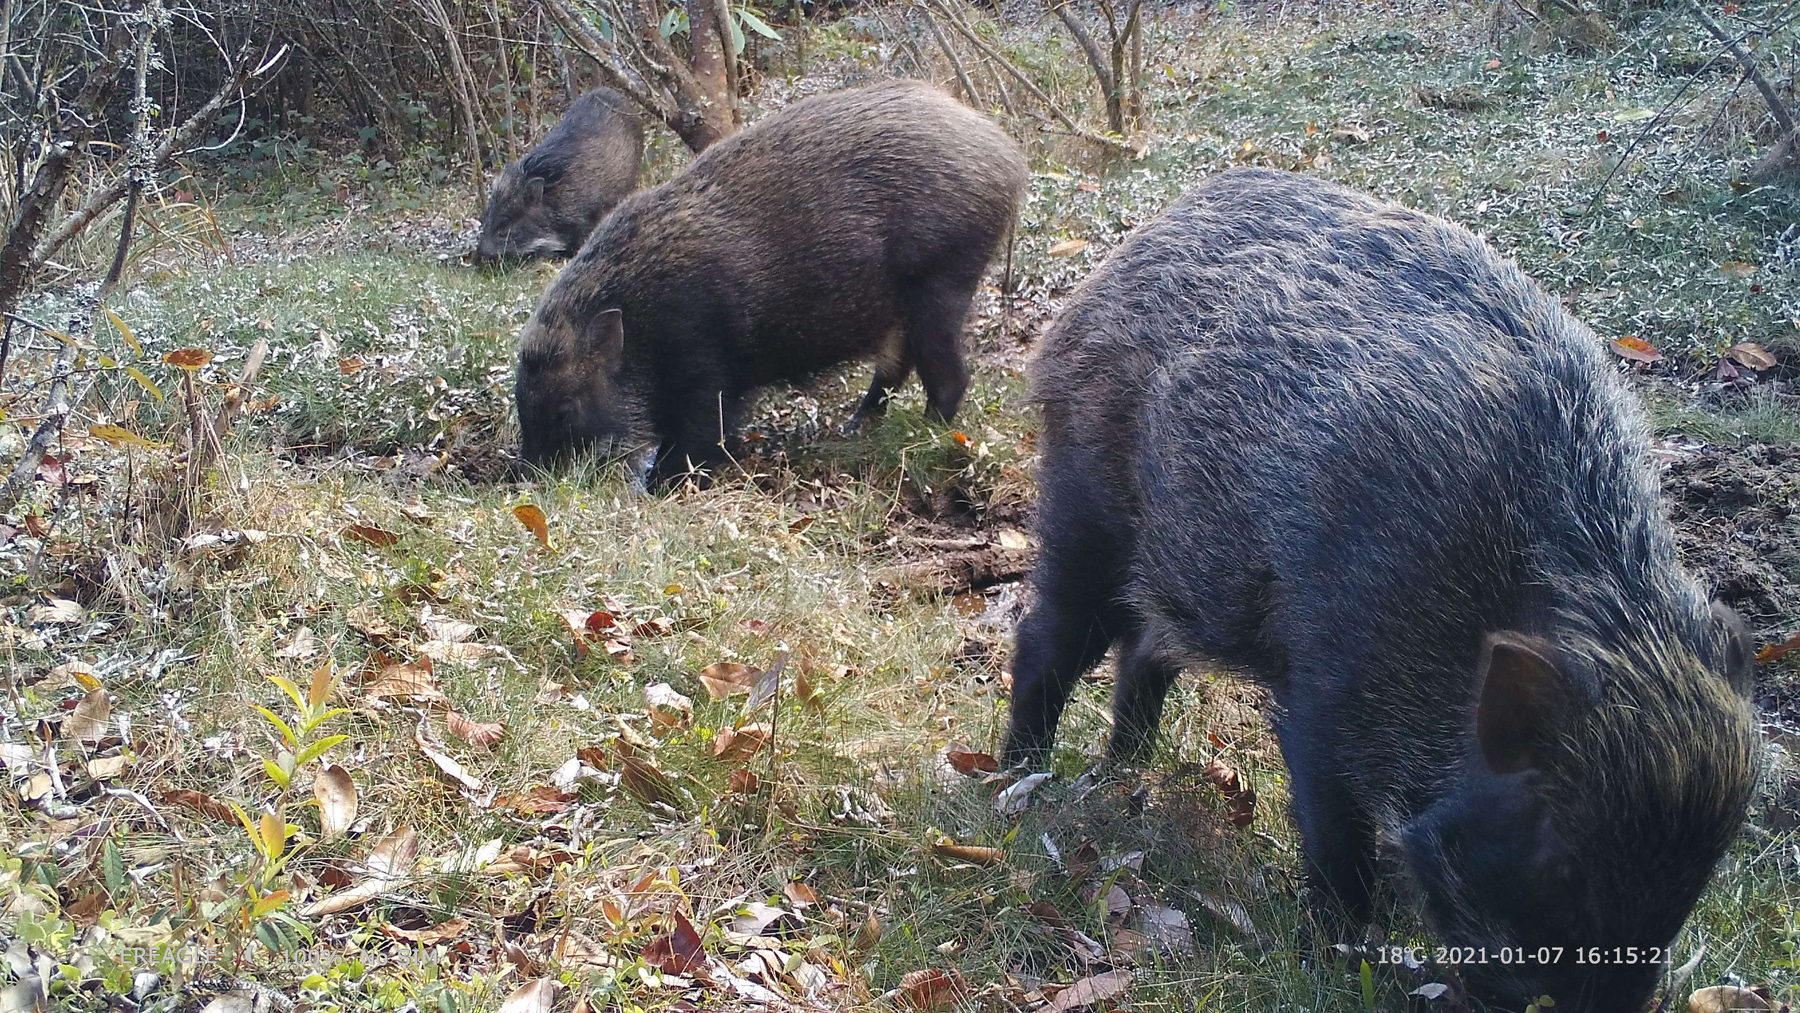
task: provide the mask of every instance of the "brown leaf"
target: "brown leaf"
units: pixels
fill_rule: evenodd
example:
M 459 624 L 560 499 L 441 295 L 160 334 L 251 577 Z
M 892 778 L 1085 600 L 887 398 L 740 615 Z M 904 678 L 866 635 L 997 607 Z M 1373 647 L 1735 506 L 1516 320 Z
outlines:
M 693 719 L 693 705 L 691 699 L 675 690 L 668 683 L 656 683 L 645 688 L 644 696 L 652 729 L 658 736 L 687 726 Z
M 740 767 L 731 771 L 728 777 L 727 789 L 728 793 L 749 795 L 757 792 L 760 784 L 758 776 L 747 768 Z
M 320 808 L 321 836 L 328 840 L 346 832 L 356 819 L 358 810 L 358 794 L 353 780 L 345 769 L 334 764 L 326 764 L 315 777 L 313 791 Z
M 715 759 L 727 763 L 737 763 L 746 760 L 766 744 L 773 731 L 768 724 L 756 723 L 737 728 L 725 727 L 718 729 L 713 741 L 713 755 Z
M 482 747 L 491 747 L 499 742 L 505 735 L 506 727 L 504 723 L 478 723 L 453 709 L 446 713 L 446 728 L 449 733 L 474 745 Z
M 453 917 L 441 923 L 424 929 L 414 930 L 401 929 L 391 924 L 382 924 L 381 931 L 389 937 L 426 946 L 430 946 L 452 941 L 461 937 L 471 925 L 467 918 Z
M 1756 265 L 1741 261 L 1728 261 L 1720 264 L 1720 271 L 1728 277 L 1737 278 L 1746 278 L 1755 275 L 1758 269 Z
M 957 844 L 949 837 L 943 837 L 931 845 L 931 851 L 938 856 L 983 866 L 998 864 L 1004 861 L 1006 855 L 1002 849 L 989 847 Z
M 699 678 L 713 700 L 722 700 L 729 697 L 750 692 L 761 672 L 749 666 L 734 662 L 719 662 L 708 666 L 700 671 Z
M 353 607 L 345 615 L 346 625 L 378 644 L 393 641 L 399 637 L 399 632 L 394 626 L 375 612 L 373 608 L 365 604 Z
M 344 529 L 343 535 L 353 540 L 362 542 L 380 548 L 388 547 L 397 543 L 401 538 L 399 534 L 372 526 L 360 524 L 351 524 Z
M 431 707 L 448 706 L 449 701 L 438 685 L 429 660 L 414 664 L 395 663 L 378 653 L 371 660 L 382 665 L 374 684 L 365 684 L 363 691 L 365 697 L 372 699 L 392 699 L 407 700 L 417 705 Z
M 96 781 L 113 780 L 123 773 L 128 761 L 124 755 L 113 756 L 96 758 L 87 762 L 86 769 L 89 776 Z
M 87 744 L 97 742 L 108 734 L 111 718 L 111 706 L 106 692 L 101 688 L 88 693 L 62 722 L 61 729 L 63 737 Z
M 1776 357 L 1762 346 L 1753 342 L 1742 342 L 1732 345 L 1724 355 L 1745 367 L 1758 371 L 1774 368 L 1778 363 Z
M 229 824 L 235 824 L 237 818 L 228 806 L 201 792 L 189 789 L 169 789 L 158 794 L 158 800 L 166 805 L 182 805 L 212 819 Z
M 1254 789 L 1250 787 L 1239 771 L 1218 760 L 1213 760 L 1206 765 L 1201 772 L 1202 777 L 1217 788 L 1228 802 L 1228 818 L 1233 825 L 1241 828 L 1248 827 L 1254 819 L 1256 796 Z
M 571 803 L 580 798 L 577 790 L 559 788 L 553 785 L 539 785 L 524 792 L 499 796 L 492 803 L 494 809 L 511 808 L 526 816 L 551 815 L 565 811 Z
M 662 637 L 672 635 L 675 631 L 674 621 L 666 617 L 659 616 L 649 620 L 638 622 L 634 625 L 632 632 L 634 636 L 648 638 Z
M 1052 245 L 1048 252 L 1051 257 L 1060 258 L 1072 256 L 1086 249 L 1091 244 L 1088 240 L 1076 238 L 1059 241 Z
M 851 943 L 852 949 L 857 952 L 864 952 L 873 948 L 879 941 L 883 933 L 883 925 L 873 910 L 859 927 Z
M 1634 335 L 1628 335 L 1611 342 L 1611 348 L 1615 354 L 1628 360 L 1649 364 L 1660 361 L 1664 357 L 1656 348 Z
M 705 964 L 705 953 L 700 936 L 688 919 L 679 910 L 669 914 L 674 923 L 673 929 L 666 935 L 658 937 L 645 947 L 641 955 L 646 962 L 669 974 L 685 974 Z
M 365 368 L 367 362 L 359 357 L 347 357 L 338 359 L 337 364 L 341 374 L 346 376 L 353 375 Z
M 1044 1007 L 1042 1013 L 1059 1013 L 1083 1007 L 1093 1006 L 1118 997 L 1128 989 L 1131 983 L 1131 973 L 1124 970 L 1116 970 L 1078 980 L 1067 988 L 1060 991 L 1050 1003 Z
M 931 1010 L 950 1005 L 968 996 L 968 989 L 959 973 L 952 969 L 931 968 L 909 972 L 902 977 L 898 990 L 898 998 L 904 1006 L 919 1010 Z
M 209 350 L 198 348 L 185 348 L 170 351 L 161 358 L 164 363 L 175 366 L 184 370 L 192 371 L 204 367 L 213 359 L 213 353 Z
M 803 531 L 815 522 L 816 518 L 812 516 L 802 516 L 789 524 L 789 529 L 790 533 L 797 534 Z
M 642 804 L 649 805 L 660 803 L 678 811 L 685 811 L 684 801 L 677 791 L 672 781 L 650 761 L 634 755 L 621 755 L 621 786 Z
M 504 1001 L 496 1013 L 552 1013 L 557 993 L 562 986 L 557 980 L 549 978 L 539 978 L 519 985 Z
M 797 907 L 819 903 L 819 896 L 815 889 L 809 885 L 798 881 L 789 881 L 783 884 L 783 891 L 788 900 Z
M 469 791 L 480 791 L 483 785 L 482 781 L 469 773 L 458 761 L 446 754 L 416 740 L 416 744 L 421 751 L 447 779 Z
M 513 509 L 514 517 L 533 534 L 544 549 L 548 550 L 550 546 L 546 516 L 540 508 L 532 504 L 521 504 Z
M 998 760 L 989 754 L 971 751 L 959 745 L 951 745 L 946 752 L 946 758 L 955 770 L 963 775 L 976 776 L 985 773 L 998 772 Z
M 1791 652 L 1800 649 L 1800 633 L 1796 633 L 1779 644 L 1770 644 L 1761 648 L 1755 655 L 1755 662 L 1765 664 L 1779 660 Z
M 366 880 L 356 886 L 330 895 L 304 909 L 301 914 L 306 917 L 315 917 L 349 910 L 376 898 L 401 883 L 409 876 L 417 858 L 419 842 L 415 832 L 409 827 L 402 827 L 381 840 L 365 859 Z
M 1753 989 L 1729 985 L 1722 985 L 1699 989 L 1690 995 L 1688 1006 L 1689 1013 L 1727 1013 L 1746 1010 L 1767 1011 L 1777 1008 L 1773 1003 Z

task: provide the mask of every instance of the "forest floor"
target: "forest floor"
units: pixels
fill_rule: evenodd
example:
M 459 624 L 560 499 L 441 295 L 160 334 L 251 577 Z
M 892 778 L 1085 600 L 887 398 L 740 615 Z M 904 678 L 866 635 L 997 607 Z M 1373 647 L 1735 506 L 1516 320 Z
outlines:
M 1457 1008 L 1450 969 L 1364 962 L 1366 942 L 1430 944 L 1405 898 L 1388 898 L 1372 934 L 1330 949 L 1306 915 L 1280 757 L 1251 687 L 1225 674 L 1192 672 L 1173 695 L 1154 763 L 1104 780 L 1090 774 L 1106 732 L 1107 671 L 1089 677 L 1068 710 L 1048 781 L 1027 793 L 974 770 L 996 749 L 1007 707 L 1004 665 L 1029 566 L 1034 422 L 1022 367 L 1058 302 L 1123 236 L 1196 180 L 1233 164 L 1268 164 L 1333 178 L 1479 229 L 1609 340 L 1636 337 L 1661 355 L 1649 365 L 1620 361 L 1649 406 L 1685 561 L 1746 616 L 1763 646 L 1800 634 L 1800 273 L 1792 265 L 1800 206 L 1791 192 L 1734 183 L 1753 156 L 1757 115 L 1733 74 L 1692 74 L 1705 38 L 1676 14 L 1651 11 L 1585 55 L 1488 31 L 1482 11 L 1159 8 L 1148 37 L 1150 146 L 1143 158 L 1107 165 L 1066 138 L 1039 138 L 1007 294 L 990 278 L 968 327 L 976 380 L 954 425 L 929 424 L 915 383 L 871 432 L 839 435 L 867 375 L 856 367 L 762 397 L 749 425 L 751 456 L 712 488 L 647 497 L 614 469 L 589 467 L 546 481 L 516 481 L 510 383 L 515 335 L 558 265 L 474 270 L 468 187 L 325 156 L 249 165 L 187 197 L 221 226 L 214 238 L 144 252 L 97 342 L 143 378 L 108 371 L 19 514 L 0 525 L 0 646 L 7 658 L 0 892 L 12 923 L 8 981 L 36 974 L 68 1009 L 439 1009 L 580 1009 L 971 1007 L 1220 1010 Z M 1760 691 L 1774 762 L 1747 829 L 1675 946 L 1674 1007 L 1699 984 L 1744 983 L 1792 997 L 1800 919 L 1800 810 L 1785 749 L 1800 748 L 1800 651 L 1764 666 Z M 193 523 L 173 551 L 147 550 L 131 511 L 186 425 L 172 349 L 210 350 L 194 388 L 210 416 L 259 339 L 271 350 Z M 805 61 L 761 83 L 764 104 L 899 67 L 881 21 L 855 16 L 810 30 Z M 1072 48 L 1009 9 L 1008 51 L 1078 110 L 1087 86 Z M 1 395 L 0 460 L 17 455 L 53 345 L 27 341 Z M 648 175 L 665 178 L 681 158 L 659 142 Z M 55 320 L 67 297 L 52 290 L 29 313 Z M 121 425 L 157 446 L 126 443 L 101 425 Z

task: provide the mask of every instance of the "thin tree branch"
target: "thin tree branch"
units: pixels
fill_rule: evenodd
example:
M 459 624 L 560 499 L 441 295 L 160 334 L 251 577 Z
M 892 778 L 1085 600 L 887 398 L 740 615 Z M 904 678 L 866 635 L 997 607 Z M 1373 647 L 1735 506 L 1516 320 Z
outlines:
M 1688 8 L 1706 31 L 1717 39 L 1726 50 L 1741 66 L 1762 95 L 1771 113 L 1780 125 L 1783 136 L 1791 134 L 1797 129 L 1792 115 L 1761 71 L 1755 60 L 1694 2 L 1689 0 Z
M 969 103 L 974 106 L 980 106 L 980 100 L 972 82 L 961 60 L 950 43 L 928 11 L 921 9 L 919 13 L 937 43 L 952 65 L 962 89 Z
M 919 0 L 935 7 L 964 38 L 1021 84 L 1028 92 L 1042 104 L 1051 116 L 1073 135 L 1116 151 L 1129 153 L 1129 149 L 1122 139 L 1099 134 L 1081 126 L 1058 107 L 1051 98 L 1014 64 L 988 45 L 941 0 Z

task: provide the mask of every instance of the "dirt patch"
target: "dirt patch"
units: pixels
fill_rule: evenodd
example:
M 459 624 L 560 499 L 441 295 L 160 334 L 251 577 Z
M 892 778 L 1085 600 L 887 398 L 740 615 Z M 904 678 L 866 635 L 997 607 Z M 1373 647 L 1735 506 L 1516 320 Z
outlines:
M 1664 494 L 1676 527 L 1677 542 L 1685 564 L 1713 589 L 1714 595 L 1741 613 L 1759 644 L 1778 642 L 1800 627 L 1800 445 L 1729 447 L 1676 451 L 1662 477 Z M 1764 666 L 1760 674 L 1756 701 L 1765 714 L 1786 726 L 1800 726 L 1800 676 L 1790 664 Z
M 1800 621 L 1800 445 L 1752 446 L 1741 448 L 1713 448 L 1677 453 L 1662 475 L 1663 489 L 1675 526 L 1682 560 L 1712 587 L 1715 595 L 1736 610 L 1764 642 L 1783 636 Z

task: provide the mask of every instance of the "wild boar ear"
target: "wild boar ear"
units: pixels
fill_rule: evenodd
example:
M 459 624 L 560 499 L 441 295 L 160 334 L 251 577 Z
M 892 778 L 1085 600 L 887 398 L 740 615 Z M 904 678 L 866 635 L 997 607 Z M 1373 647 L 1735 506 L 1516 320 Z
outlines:
M 1487 766 L 1497 774 L 1517 773 L 1538 766 L 1540 746 L 1552 736 L 1562 717 L 1585 703 L 1581 673 L 1571 672 L 1557 649 L 1547 641 L 1514 633 L 1492 633 L 1485 642 L 1480 665 L 1480 687 L 1476 718 L 1476 739 Z
M 1754 655 L 1751 642 L 1746 626 L 1734 610 L 1720 602 L 1714 601 L 1711 606 L 1711 621 L 1724 642 L 1723 673 L 1727 681 L 1740 696 L 1748 699 L 1753 689 L 1754 677 Z
M 546 184 L 546 178 L 539 176 L 533 176 L 526 181 L 524 192 L 526 198 L 530 203 L 535 204 L 542 202 Z
M 619 308 L 610 308 L 601 312 L 597 318 L 598 332 L 595 352 L 599 360 L 615 371 L 622 364 L 624 336 L 622 312 Z

